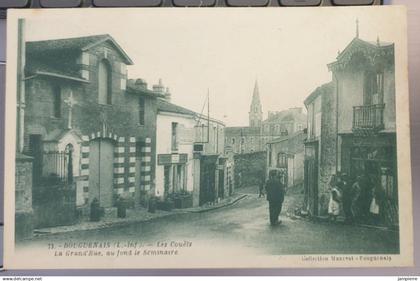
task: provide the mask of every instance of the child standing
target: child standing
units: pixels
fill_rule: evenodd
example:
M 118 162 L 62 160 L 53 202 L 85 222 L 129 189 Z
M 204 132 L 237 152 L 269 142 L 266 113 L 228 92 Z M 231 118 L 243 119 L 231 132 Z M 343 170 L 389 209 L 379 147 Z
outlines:
M 330 221 L 336 221 L 337 218 L 340 212 L 341 194 L 341 193 L 336 184 L 335 174 L 334 176 L 333 174 L 331 181 L 330 182 L 330 198 L 328 208 L 328 212 Z

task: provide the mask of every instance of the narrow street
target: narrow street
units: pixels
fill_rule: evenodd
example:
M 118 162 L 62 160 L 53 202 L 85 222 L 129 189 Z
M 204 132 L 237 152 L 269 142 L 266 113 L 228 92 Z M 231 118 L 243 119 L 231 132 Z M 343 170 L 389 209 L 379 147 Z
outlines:
M 286 211 L 294 199 L 294 195 L 287 196 L 281 216 L 282 224 L 272 228 L 268 222 L 268 205 L 265 198 L 258 198 L 255 187 L 244 190 L 237 190 L 249 195 L 232 206 L 202 213 L 195 213 L 181 214 L 123 227 L 66 233 L 57 235 L 46 235 L 37 237 L 30 241 L 24 242 L 20 245 L 36 246 L 53 242 L 97 241 L 138 241 L 151 244 L 157 241 L 191 241 L 196 249 L 207 249 L 215 251 L 222 249 L 224 253 L 235 252 L 247 254 L 271 254 L 275 255 L 294 254 L 390 254 L 399 252 L 398 237 L 397 232 L 387 230 L 320 222 L 313 222 L 302 219 L 292 219 L 286 216 Z

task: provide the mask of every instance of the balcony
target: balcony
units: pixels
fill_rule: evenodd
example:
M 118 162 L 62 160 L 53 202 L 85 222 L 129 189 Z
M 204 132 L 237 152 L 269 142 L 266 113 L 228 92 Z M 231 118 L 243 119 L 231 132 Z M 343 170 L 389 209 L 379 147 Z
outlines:
M 353 106 L 353 126 L 352 130 L 356 133 L 358 132 L 373 133 L 383 129 L 384 127 L 384 110 L 385 104 L 375 104 L 377 105 L 357 106 Z

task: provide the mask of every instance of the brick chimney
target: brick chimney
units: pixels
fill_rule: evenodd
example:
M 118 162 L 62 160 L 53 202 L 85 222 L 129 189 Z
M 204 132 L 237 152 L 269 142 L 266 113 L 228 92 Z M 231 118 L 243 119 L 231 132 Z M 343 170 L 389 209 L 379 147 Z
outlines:
M 153 91 L 159 94 L 160 94 L 164 95 L 165 93 L 165 88 L 163 84 L 162 79 L 159 79 L 159 83 L 154 85 L 153 86 Z

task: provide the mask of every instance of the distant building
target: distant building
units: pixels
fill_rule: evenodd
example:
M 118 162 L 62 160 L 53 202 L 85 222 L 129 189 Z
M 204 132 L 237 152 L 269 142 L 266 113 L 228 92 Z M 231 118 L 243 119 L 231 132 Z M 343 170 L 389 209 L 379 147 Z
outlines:
M 255 84 L 249 114 L 249 126 L 239 127 L 227 127 L 225 130 L 225 139 L 226 151 L 231 151 L 236 154 L 250 153 L 254 152 L 265 151 L 267 143 L 276 138 L 293 134 L 306 128 L 306 115 L 303 113 L 302 108 L 291 108 L 286 110 L 274 112 L 268 112 L 268 118 L 264 120 L 263 115 L 262 105 L 260 100 L 258 84 L 256 80 Z
M 297 186 L 303 184 L 304 174 L 304 153 L 305 149 L 304 142 L 306 138 L 306 130 L 302 130 L 290 135 L 274 139 L 267 144 L 267 174 L 271 169 L 282 170 L 287 177 L 286 182 L 287 187 Z

